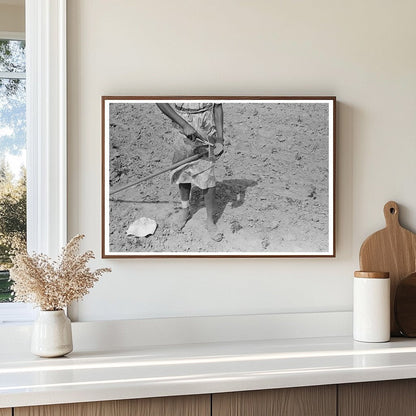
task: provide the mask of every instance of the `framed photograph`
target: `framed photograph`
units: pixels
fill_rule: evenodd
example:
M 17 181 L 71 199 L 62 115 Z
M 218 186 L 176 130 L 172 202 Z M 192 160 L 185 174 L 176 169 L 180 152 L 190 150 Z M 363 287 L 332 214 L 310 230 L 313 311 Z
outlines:
M 105 96 L 102 100 L 102 256 L 107 258 L 140 257 L 335 257 L 335 135 L 336 97 L 205 97 L 151 97 Z

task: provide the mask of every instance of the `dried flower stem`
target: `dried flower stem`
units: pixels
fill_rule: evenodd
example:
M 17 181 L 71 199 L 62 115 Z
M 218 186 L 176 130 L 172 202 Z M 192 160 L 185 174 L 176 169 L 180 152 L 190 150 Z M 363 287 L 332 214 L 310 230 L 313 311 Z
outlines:
M 76 235 L 63 249 L 58 261 L 54 261 L 44 254 L 35 254 L 29 255 L 26 250 L 18 252 L 12 260 L 14 265 L 10 271 L 10 278 L 14 282 L 12 288 L 15 293 L 15 301 L 33 303 L 43 310 L 59 310 L 67 306 L 73 301 L 80 299 L 86 295 L 103 273 L 110 272 L 111 268 L 103 268 L 92 271 L 87 267 L 88 260 L 95 258 L 93 252 L 89 251 L 78 255 L 80 242 L 85 235 Z

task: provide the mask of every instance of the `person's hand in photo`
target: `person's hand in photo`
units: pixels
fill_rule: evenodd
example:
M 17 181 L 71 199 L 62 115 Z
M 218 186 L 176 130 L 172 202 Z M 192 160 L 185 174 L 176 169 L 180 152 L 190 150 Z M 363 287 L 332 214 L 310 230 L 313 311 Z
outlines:
M 224 146 L 223 142 L 217 141 L 215 144 L 214 150 L 214 154 L 217 158 L 221 156 L 224 152 Z
M 194 127 L 193 127 L 189 124 L 185 122 L 181 127 L 182 127 L 183 132 L 185 136 L 189 138 L 193 136 L 199 136 Z

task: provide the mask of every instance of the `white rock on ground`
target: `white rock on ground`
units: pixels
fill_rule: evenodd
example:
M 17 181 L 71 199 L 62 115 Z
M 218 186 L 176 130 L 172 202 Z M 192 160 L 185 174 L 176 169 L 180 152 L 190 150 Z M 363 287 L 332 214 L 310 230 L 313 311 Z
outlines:
M 157 227 L 157 222 L 152 219 L 144 217 L 141 217 L 141 218 L 133 222 L 129 227 L 127 231 L 128 236 L 129 235 L 133 235 L 137 237 L 145 237 L 154 234 L 155 231 Z

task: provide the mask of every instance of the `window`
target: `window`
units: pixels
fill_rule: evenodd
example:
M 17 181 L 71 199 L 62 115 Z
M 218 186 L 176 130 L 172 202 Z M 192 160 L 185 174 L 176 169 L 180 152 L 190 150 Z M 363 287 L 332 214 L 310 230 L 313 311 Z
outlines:
M 16 35 L 11 39 L 5 39 L 0 36 L 0 303 L 12 302 L 8 269 L 11 265 L 10 256 L 14 246 L 26 244 L 26 68 L 25 41 L 17 38 L 22 36 Z M 14 36 L 9 34 L 9 38 Z
M 26 243 L 26 87 L 26 48 L 23 34 L 15 33 L 0 33 L 0 323 L 6 322 L 27 321 L 33 317 L 33 311 L 30 305 L 18 304 L 11 304 L 12 296 L 9 279 L 10 253 L 13 245 L 20 241 L 21 245 Z
M 31 305 L 19 304 L 11 304 L 12 299 L 11 284 L 9 280 L 10 254 L 13 244 L 26 244 L 26 99 L 26 47 L 23 33 L 0 33 L 0 323 L 9 322 L 27 321 L 33 318 L 33 310 Z
M 66 241 L 66 0 L 25 0 L 27 85 L 23 75 L 25 71 L 5 71 L 13 74 L 6 79 L 20 79 L 19 84 L 26 85 L 26 92 L 27 156 L 27 246 L 29 251 L 41 252 L 55 257 Z M 0 324 L 31 320 L 35 314 L 31 305 L 7 302 L 0 304 Z M 23 36 L 15 38 L 0 32 L 0 39 L 11 40 L 23 40 Z

